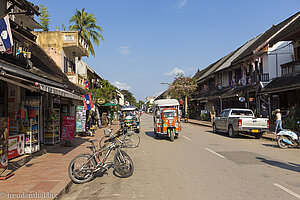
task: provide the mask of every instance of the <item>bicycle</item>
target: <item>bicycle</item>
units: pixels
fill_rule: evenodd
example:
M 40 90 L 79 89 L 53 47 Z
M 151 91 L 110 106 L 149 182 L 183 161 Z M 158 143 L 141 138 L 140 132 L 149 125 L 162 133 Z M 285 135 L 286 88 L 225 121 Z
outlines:
M 101 170 L 103 172 L 107 170 L 108 165 L 106 162 L 112 150 L 116 151 L 115 152 L 113 163 L 115 170 L 122 178 L 130 177 L 133 174 L 134 168 L 133 162 L 129 155 L 124 151 L 120 149 L 120 145 L 118 144 L 116 138 L 118 137 L 111 134 L 113 136 L 106 141 L 111 143 L 104 147 L 99 150 L 97 150 L 94 142 L 97 140 L 92 140 L 88 141 L 93 145 L 88 147 L 92 152 L 92 154 L 84 153 L 85 154 L 80 154 L 73 159 L 70 163 L 68 169 L 69 176 L 73 182 L 78 183 L 84 183 L 89 181 L 95 176 L 96 172 Z M 103 159 L 100 157 L 105 154 Z
M 122 130 L 122 134 L 119 135 L 119 137 L 116 137 L 117 141 L 120 143 L 120 147 L 123 148 L 134 148 L 138 147 L 138 146 L 140 142 L 140 138 L 138 134 L 134 133 L 132 133 Z M 105 138 L 108 136 L 104 136 L 99 142 L 99 147 L 101 148 L 105 146 L 105 142 L 104 144 Z M 112 129 L 108 129 L 107 131 L 111 134 L 112 133 Z M 107 134 L 106 131 L 105 134 Z

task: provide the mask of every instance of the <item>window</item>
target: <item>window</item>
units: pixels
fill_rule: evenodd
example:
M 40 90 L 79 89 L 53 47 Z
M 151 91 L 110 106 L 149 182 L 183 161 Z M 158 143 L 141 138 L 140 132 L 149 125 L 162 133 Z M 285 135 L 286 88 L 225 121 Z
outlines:
M 176 114 L 176 110 L 167 110 L 163 111 L 163 116 L 166 117 L 176 117 L 177 115 Z
M 71 60 L 65 57 L 64 58 L 64 72 L 68 74 L 72 74 L 76 72 L 75 67 L 75 63 Z
M 253 116 L 253 113 L 251 111 L 247 110 L 232 110 L 231 116 L 232 115 L 247 116 Z

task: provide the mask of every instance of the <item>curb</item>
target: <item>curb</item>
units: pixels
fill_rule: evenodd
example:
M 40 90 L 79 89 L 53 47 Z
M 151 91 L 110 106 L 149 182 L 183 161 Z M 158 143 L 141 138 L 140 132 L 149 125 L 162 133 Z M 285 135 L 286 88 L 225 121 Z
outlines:
M 66 185 L 59 193 L 53 200 L 60 200 L 63 196 L 63 195 L 68 193 L 70 189 L 70 188 L 73 184 L 73 182 L 71 179 Z M 119 132 L 121 128 L 118 128 L 116 132 L 113 133 L 115 133 Z
M 188 121 L 188 123 L 195 124 L 196 125 L 208 127 L 212 127 L 212 126 L 204 124 L 194 122 Z M 276 138 L 272 138 L 264 135 L 263 134 L 261 138 L 272 141 L 276 141 Z
M 213 127 L 210 125 L 208 125 L 194 122 L 188 121 L 188 123 L 189 123 L 202 126 L 209 127 Z

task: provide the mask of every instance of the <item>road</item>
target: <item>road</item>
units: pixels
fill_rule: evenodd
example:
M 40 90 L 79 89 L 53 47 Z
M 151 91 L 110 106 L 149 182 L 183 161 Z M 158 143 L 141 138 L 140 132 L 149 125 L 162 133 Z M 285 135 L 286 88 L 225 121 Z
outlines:
M 183 133 L 173 143 L 166 138 L 155 139 L 153 132 L 153 125 L 152 116 L 144 114 L 141 119 L 142 126 L 140 147 L 133 149 L 127 149 L 128 154 L 132 157 L 135 167 L 134 173 L 131 177 L 124 179 L 115 176 L 112 169 L 102 176 L 98 175 L 95 179 L 88 183 L 82 184 L 73 184 L 68 194 L 61 198 L 65 200 L 74 199 L 206 199 L 218 199 L 222 200 L 241 199 L 245 200 L 262 199 L 300 199 L 300 149 L 279 149 L 274 141 L 270 141 L 262 139 L 259 140 L 245 136 L 241 136 L 237 138 L 230 138 L 224 134 L 216 134 L 211 132 L 211 128 L 188 124 L 183 124 Z

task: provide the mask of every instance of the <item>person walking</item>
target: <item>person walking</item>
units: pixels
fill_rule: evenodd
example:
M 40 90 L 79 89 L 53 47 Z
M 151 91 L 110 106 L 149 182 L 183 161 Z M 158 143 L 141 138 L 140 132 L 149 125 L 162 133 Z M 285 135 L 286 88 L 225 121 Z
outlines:
M 276 135 L 277 131 L 279 127 L 279 130 L 282 130 L 282 116 L 280 112 L 280 109 L 276 109 L 275 111 L 276 115 L 276 119 L 275 132 Z
M 269 118 L 269 115 L 267 110 L 265 106 L 262 106 L 262 111 L 260 113 L 260 117 L 263 118 Z
M 216 112 L 214 106 L 212 106 L 210 112 L 211 122 L 213 122 L 213 121 L 216 116 Z

